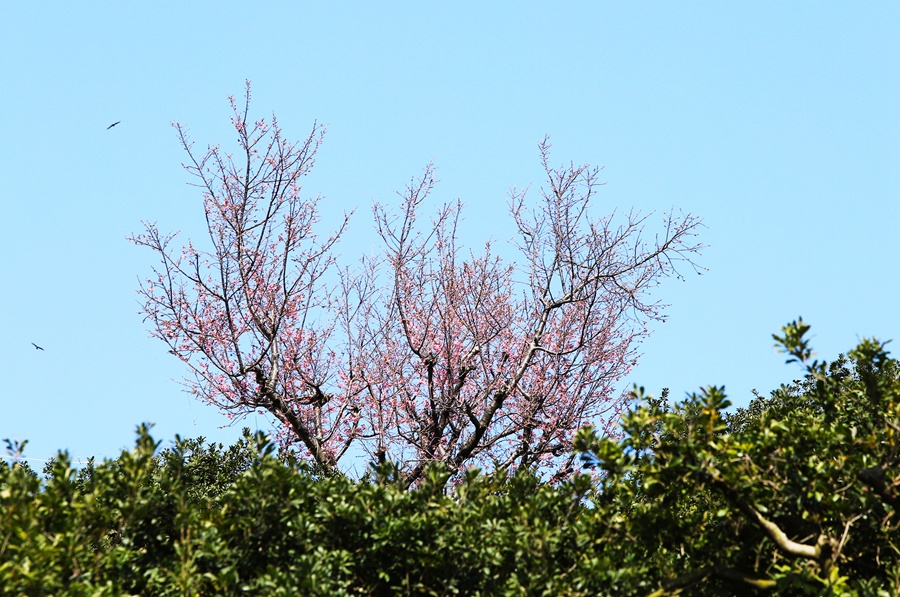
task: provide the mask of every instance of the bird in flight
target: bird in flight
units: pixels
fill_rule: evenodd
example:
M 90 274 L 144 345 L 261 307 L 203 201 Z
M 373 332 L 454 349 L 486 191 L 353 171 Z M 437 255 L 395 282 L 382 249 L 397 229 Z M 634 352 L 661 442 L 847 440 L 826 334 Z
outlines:
M 44 351 L 44 348 L 43 348 L 32 342 L 32 345 L 36 348 L 34 349 Z
M 107 129 L 108 130 L 114 127 L 120 123 L 122 121 L 117 121 L 108 126 Z

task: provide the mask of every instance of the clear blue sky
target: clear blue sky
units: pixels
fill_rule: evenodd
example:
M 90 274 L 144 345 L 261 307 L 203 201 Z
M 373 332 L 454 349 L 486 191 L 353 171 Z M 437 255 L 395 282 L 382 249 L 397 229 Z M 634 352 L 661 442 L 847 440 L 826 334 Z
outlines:
M 736 405 L 800 376 L 772 347 L 771 334 L 799 314 L 811 323 L 819 356 L 831 359 L 863 337 L 900 338 L 898 248 L 900 212 L 900 5 L 894 2 L 839 3 L 589 2 L 402 2 L 297 2 L 13 3 L 5 9 L 0 29 L 4 125 L 0 156 L 4 271 L 0 304 L 0 362 L 4 371 L 0 400 L 0 438 L 30 439 L 27 456 L 43 459 L 66 447 L 74 458 L 113 456 L 132 443 L 136 424 L 155 421 L 157 438 L 201 435 L 227 442 L 240 433 L 215 411 L 193 401 L 177 383 L 186 371 L 147 331 L 138 312 L 137 277 L 148 273 L 154 255 L 125 241 L 146 219 L 199 240 L 203 222 L 199 194 L 190 185 L 171 120 L 188 124 L 198 145 L 233 142 L 226 95 L 241 93 L 245 78 L 253 81 L 256 114 L 277 113 L 289 136 L 302 137 L 315 119 L 327 125 L 328 135 L 306 190 L 324 195 L 326 225 L 346 209 L 359 208 L 343 251 L 351 259 L 371 242 L 370 202 L 389 198 L 432 159 L 440 169 L 436 200 L 461 199 L 469 206 L 463 236 L 477 246 L 489 235 L 503 241 L 510 235 L 503 218 L 508 187 L 542 183 L 537 143 L 551 134 L 556 162 L 587 162 L 605 167 L 598 210 L 680 208 L 703 217 L 706 275 L 665 282 L 656 295 L 669 304 L 668 318 L 643 345 L 643 360 L 622 387 L 638 382 L 654 393 L 667 386 L 676 398 L 707 384 L 724 385 Z

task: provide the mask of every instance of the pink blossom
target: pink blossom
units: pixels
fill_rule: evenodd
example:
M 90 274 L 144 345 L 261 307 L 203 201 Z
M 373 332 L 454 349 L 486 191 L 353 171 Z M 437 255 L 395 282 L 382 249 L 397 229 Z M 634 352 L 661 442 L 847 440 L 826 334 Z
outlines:
M 509 212 L 518 229 L 518 266 L 496 256 L 489 242 L 479 254 L 457 246 L 461 203 L 442 205 L 429 224 L 421 225 L 420 211 L 436 182 L 432 165 L 403 191 L 398 209 L 376 203 L 373 212 L 383 254 L 364 259 L 354 268 L 338 265 L 332 251 L 348 222 L 324 237 L 317 234 L 319 198 L 302 198 L 300 179 L 310 171 L 324 131 L 317 124 L 299 144 L 286 141 L 276 121 L 249 120 L 249 84 L 242 107 L 231 99 L 239 145 L 238 159 L 214 146 L 197 152 L 180 124 L 176 128 L 202 192 L 211 248 L 177 247 L 152 224 L 131 240 L 155 250 L 161 262 L 140 289 L 151 332 L 193 371 L 186 385 L 194 394 L 234 417 L 265 410 L 279 420 L 278 439 L 324 467 L 335 467 L 352 446 L 399 463 L 409 485 L 419 481 L 427 464 L 438 461 L 455 475 L 473 466 L 538 467 L 559 479 L 575 471 L 571 443 L 578 428 L 590 422 L 609 431 L 624 399 L 615 386 L 636 362 L 638 342 L 648 334 L 646 321 L 661 318 L 661 305 L 647 296 L 663 277 L 677 275 L 676 262 L 689 264 L 701 246 L 693 240 L 700 222 L 693 216 L 664 216 L 662 234 L 651 244 L 641 236 L 648 218 L 635 213 L 594 217 L 592 206 L 599 187 L 598 169 L 586 166 L 551 167 L 547 139 L 539 146 L 547 181 L 534 200 L 523 190 L 509 193 Z

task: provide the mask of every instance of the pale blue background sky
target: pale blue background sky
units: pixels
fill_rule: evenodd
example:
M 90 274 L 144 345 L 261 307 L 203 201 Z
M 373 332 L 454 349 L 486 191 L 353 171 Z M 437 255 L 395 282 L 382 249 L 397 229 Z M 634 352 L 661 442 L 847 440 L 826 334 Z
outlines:
M 306 190 L 325 195 L 326 223 L 359 206 L 344 253 L 350 259 L 371 242 L 370 201 L 388 198 L 432 159 L 439 167 L 438 201 L 460 198 L 469 205 L 464 238 L 477 245 L 487 237 L 508 238 L 503 218 L 507 188 L 541 182 L 537 144 L 546 133 L 552 136 L 555 160 L 601 164 L 606 185 L 596 208 L 683 209 L 703 217 L 706 275 L 665 283 L 659 291 L 670 317 L 643 346 L 644 358 L 622 388 L 638 382 L 656 394 L 665 385 L 676 398 L 707 384 L 723 385 L 738 405 L 800 375 L 772 349 L 771 334 L 800 313 L 812 326 L 819 355 L 831 359 L 863 337 L 900 338 L 898 254 L 900 131 L 900 7 L 897 3 L 746 2 L 628 3 L 597 2 L 383 3 L 215 2 L 16 3 L 6 7 L 0 28 L 3 124 L 0 151 L 3 277 L 0 310 L 2 386 L 0 390 L 0 436 L 31 440 L 26 455 L 41 459 L 67 447 L 75 458 L 111 456 L 132 443 L 135 424 L 153 420 L 157 438 L 202 435 L 227 442 L 240 433 L 214 411 L 189 399 L 177 383 L 185 371 L 146 330 L 137 309 L 136 278 L 147 273 L 154 256 L 124 240 L 145 218 L 199 240 L 202 222 L 199 194 L 190 186 L 171 120 L 186 123 L 198 144 L 232 142 L 226 95 L 241 93 L 245 78 L 253 81 L 256 114 L 276 112 L 290 137 L 302 137 L 316 118 L 330 131 Z

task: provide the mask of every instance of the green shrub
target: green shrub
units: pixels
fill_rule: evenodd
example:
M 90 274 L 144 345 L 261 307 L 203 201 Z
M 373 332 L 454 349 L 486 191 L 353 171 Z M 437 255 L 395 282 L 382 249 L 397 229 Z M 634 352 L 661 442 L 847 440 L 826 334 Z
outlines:
M 624 439 L 599 438 L 591 428 L 579 432 L 577 446 L 594 476 L 581 475 L 554 486 L 523 469 L 510 476 L 470 471 L 449 490 L 447 473 L 432 467 L 414 491 L 407 490 L 391 463 L 378 464 L 361 481 L 324 473 L 290 458 L 280 458 L 264 436 L 248 434 L 232 447 L 176 438 L 174 446 L 163 451 L 142 425 L 135 447 L 114 459 L 75 470 L 63 452 L 45 468 L 43 478 L 23 463 L 0 463 L 0 595 L 677 595 L 850 595 L 887 597 L 900 595 L 900 544 L 897 519 L 900 502 L 900 367 L 877 342 L 867 340 L 833 364 L 811 362 L 802 321 L 786 327 L 779 343 L 806 368 L 806 378 L 730 414 L 723 389 L 709 388 L 675 405 L 636 392 L 637 403 L 623 418 Z

